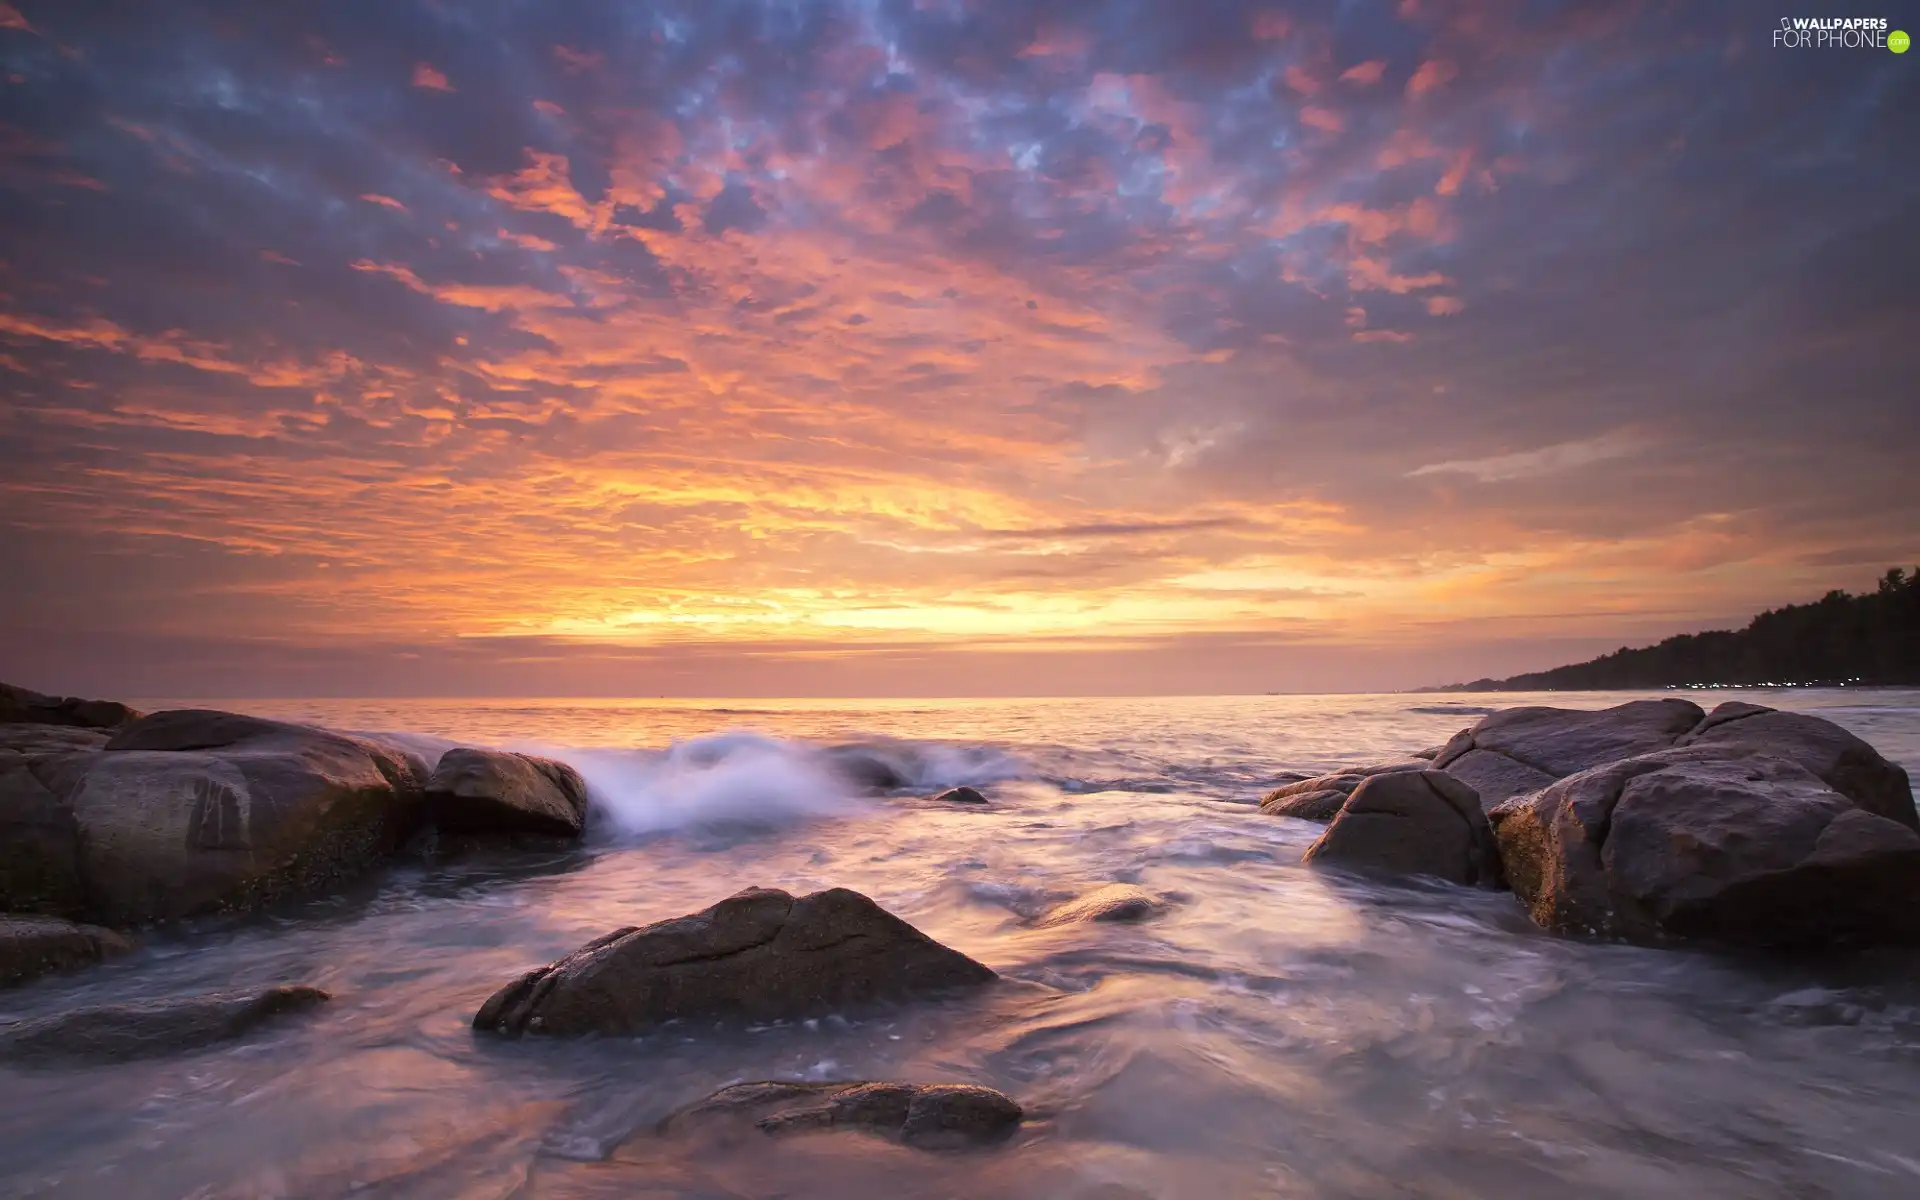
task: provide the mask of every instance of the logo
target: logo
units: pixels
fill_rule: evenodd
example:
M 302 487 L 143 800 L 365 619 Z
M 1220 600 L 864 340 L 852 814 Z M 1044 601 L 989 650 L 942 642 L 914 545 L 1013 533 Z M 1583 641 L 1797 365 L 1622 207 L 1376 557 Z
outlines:
M 1891 31 L 1888 18 L 1846 17 L 1782 17 L 1778 27 L 1772 31 L 1772 44 L 1778 48 L 1801 49 L 1890 49 L 1897 53 L 1904 53 L 1911 43 L 1904 31 Z

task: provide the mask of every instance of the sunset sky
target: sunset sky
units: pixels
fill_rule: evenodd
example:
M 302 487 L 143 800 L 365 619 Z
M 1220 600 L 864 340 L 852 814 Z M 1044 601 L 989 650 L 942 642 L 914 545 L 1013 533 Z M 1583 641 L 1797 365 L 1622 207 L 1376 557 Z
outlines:
M 11 0 L 0 25 L 0 678 L 46 690 L 137 696 L 356 694 L 915 695 L 1238 692 L 1399 688 L 1549 666 L 1852 587 L 1919 558 L 1920 52 L 1773 49 L 1774 10 L 1749 3 L 869 0 L 222 3 Z

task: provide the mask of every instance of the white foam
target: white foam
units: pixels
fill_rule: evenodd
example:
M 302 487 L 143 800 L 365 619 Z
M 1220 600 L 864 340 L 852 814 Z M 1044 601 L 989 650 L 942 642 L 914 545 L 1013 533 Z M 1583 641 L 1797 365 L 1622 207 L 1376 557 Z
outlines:
M 815 747 L 750 733 L 727 733 L 675 742 L 663 751 L 577 750 L 561 754 L 587 781 L 593 803 L 616 832 L 635 835 L 720 823 L 782 824 L 805 819 L 858 815 L 871 810 L 850 781 L 832 770 Z

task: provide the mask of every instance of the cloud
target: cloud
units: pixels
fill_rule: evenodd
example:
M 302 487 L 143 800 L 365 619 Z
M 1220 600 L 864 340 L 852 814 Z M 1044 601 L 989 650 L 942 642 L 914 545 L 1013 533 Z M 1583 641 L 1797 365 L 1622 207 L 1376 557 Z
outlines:
M 1072 643 L 1177 674 L 1175 647 L 1205 647 L 1219 679 L 1239 679 L 1230 645 L 1412 646 L 1501 622 L 1544 645 L 1700 619 L 1854 583 L 1860 554 L 1910 543 L 1920 512 L 1905 482 L 1920 435 L 1906 380 L 1914 306 L 1898 254 L 1920 186 L 1901 120 L 1920 84 L 1897 60 L 1797 59 L 1787 74 L 1728 56 L 1725 15 L 1639 5 L 1426 5 L 1385 23 L 1282 2 L 1183 5 L 693 4 L 510 7 L 348 6 L 297 29 L 245 8 L 187 0 L 133 30 L 80 6 L 31 8 L 49 41 L 8 33 L 31 69 L 0 136 L 0 553 L 29 583 L 0 599 L 0 627 L 76 629 L 68 646 L 185 645 L 204 635 L 331 648 L 530 639 L 528 647 L 618 642 L 592 669 L 728 673 L 718 646 L 770 661 L 907 661 L 998 640 L 1007 664 Z M 222 649 L 309 680 L 309 665 Z M 459 655 L 433 652 L 434 670 L 473 680 Z
M 1590 439 L 1560 443 L 1531 450 L 1471 460 L 1441 462 L 1422 466 L 1408 473 L 1410 477 L 1450 474 L 1468 475 L 1484 484 L 1558 474 L 1594 464 L 1638 453 L 1645 448 L 1645 440 L 1629 433 L 1611 433 Z
M 450 84 L 447 76 L 428 62 L 420 62 L 414 66 L 411 78 L 412 86 L 422 89 L 450 93 L 455 90 Z

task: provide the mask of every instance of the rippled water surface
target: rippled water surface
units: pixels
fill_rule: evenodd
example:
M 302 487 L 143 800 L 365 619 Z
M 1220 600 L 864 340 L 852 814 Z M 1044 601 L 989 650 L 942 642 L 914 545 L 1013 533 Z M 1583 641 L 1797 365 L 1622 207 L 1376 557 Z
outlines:
M 1449 695 L 946 702 L 241 702 L 224 706 L 348 729 L 547 750 L 579 765 L 602 806 L 596 835 L 577 853 L 404 863 L 347 894 L 268 915 L 149 932 L 138 953 L 108 966 L 0 993 L 0 1017 L 39 1015 L 81 1005 L 273 983 L 316 983 L 337 998 L 236 1048 L 112 1067 L 0 1070 L 0 1195 L 94 1197 L 1329 1197 L 1888 1197 L 1920 1195 L 1920 961 L 1901 955 L 1795 966 L 1553 939 L 1534 930 L 1511 896 L 1416 884 L 1390 887 L 1300 867 L 1319 826 L 1261 816 L 1249 803 L 1280 774 L 1395 756 L 1440 742 L 1484 710 L 1541 698 Z M 852 886 L 1008 979 L 976 997 L 766 1028 L 680 1028 L 639 1040 L 504 1042 L 469 1032 L 471 1013 L 498 985 L 612 928 L 687 913 L 747 886 Z M 1032 1118 L 1011 1143 L 983 1154 L 926 1154 L 851 1134 L 693 1145 L 654 1134 L 660 1116 L 729 1082 L 755 1078 L 979 1081 L 1019 1098 Z M 1920 774 L 1920 691 L 1714 694 L 1822 713 Z M 1181 901 L 1166 918 L 1137 926 L 1031 927 L 1046 905 L 1108 881 L 1138 882 Z M 914 779 L 899 797 L 846 797 L 816 763 L 822 745 L 872 743 Z M 993 798 L 987 809 L 936 806 L 915 797 L 967 781 Z M 1597 708 L 1632 697 L 1587 693 L 1554 702 Z

